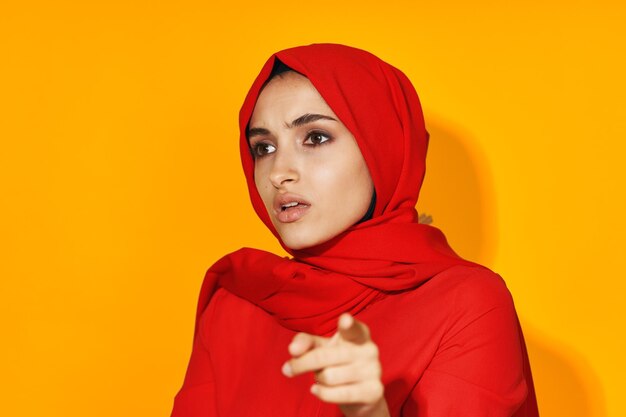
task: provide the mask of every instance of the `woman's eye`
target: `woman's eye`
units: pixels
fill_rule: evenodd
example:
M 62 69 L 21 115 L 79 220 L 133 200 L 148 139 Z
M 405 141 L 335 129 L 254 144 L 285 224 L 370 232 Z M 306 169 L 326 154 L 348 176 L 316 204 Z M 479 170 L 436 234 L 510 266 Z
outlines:
M 306 140 L 305 139 L 305 143 L 310 143 L 314 145 L 319 145 L 324 143 L 330 140 L 329 136 L 323 133 L 319 132 L 312 132 L 310 133 L 309 133 Z
M 275 151 L 275 147 L 273 145 L 266 143 L 261 142 L 256 144 L 252 146 L 253 153 L 255 157 L 262 157 Z

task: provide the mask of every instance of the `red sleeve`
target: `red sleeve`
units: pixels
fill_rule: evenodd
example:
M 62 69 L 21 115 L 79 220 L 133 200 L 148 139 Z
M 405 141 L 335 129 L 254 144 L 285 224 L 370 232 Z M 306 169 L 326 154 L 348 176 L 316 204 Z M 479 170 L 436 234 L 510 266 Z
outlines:
M 173 410 L 171 416 L 176 417 L 216 416 L 215 405 L 215 388 L 211 370 L 211 365 L 208 351 L 204 347 L 198 334 L 195 335 L 192 353 L 183 385 L 174 400 Z
M 192 351 L 183 385 L 175 397 L 171 417 L 205 417 L 218 416 L 215 407 L 216 402 L 214 381 L 210 356 L 202 337 L 202 326 L 205 325 L 211 314 L 210 300 L 215 291 L 217 279 L 215 274 L 208 271 L 203 282 L 198 303 L 194 336 Z
M 432 361 L 414 388 L 403 408 L 402 416 L 437 417 L 511 417 L 524 401 L 528 390 L 524 373 L 526 359 L 520 336 L 519 324 L 511 296 L 499 275 L 487 270 L 481 271 L 464 280 L 457 288 L 446 332 Z

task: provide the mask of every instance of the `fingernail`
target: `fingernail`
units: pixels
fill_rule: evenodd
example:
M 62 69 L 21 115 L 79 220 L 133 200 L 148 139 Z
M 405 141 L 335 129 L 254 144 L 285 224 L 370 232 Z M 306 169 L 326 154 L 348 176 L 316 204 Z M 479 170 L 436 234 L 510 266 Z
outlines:
M 349 328 L 352 323 L 352 318 L 351 316 L 346 314 L 340 317 L 340 326 L 344 328 Z
M 315 384 L 311 386 L 310 391 L 312 394 L 317 395 L 319 392 L 320 387 L 316 384 Z
M 282 368 L 282 372 L 285 376 L 289 377 L 293 376 L 293 372 L 290 364 L 288 363 L 290 362 L 286 362 L 283 366 Z

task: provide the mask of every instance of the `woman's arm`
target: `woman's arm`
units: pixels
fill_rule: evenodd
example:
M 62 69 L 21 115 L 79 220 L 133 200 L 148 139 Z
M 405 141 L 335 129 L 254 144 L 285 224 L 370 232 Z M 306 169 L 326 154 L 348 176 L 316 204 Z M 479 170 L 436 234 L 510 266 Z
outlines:
M 199 299 L 196 311 L 196 319 L 192 351 L 182 387 L 175 397 L 171 417 L 188 417 L 203 416 L 208 417 L 217 416 L 216 405 L 215 386 L 210 355 L 202 336 L 202 328 L 207 322 L 212 313 L 207 307 L 216 287 L 217 276 L 210 268 L 206 273 L 201 287 Z
M 508 417 L 516 415 L 516 411 L 527 397 L 525 369 L 525 351 L 518 320 L 512 299 L 502 279 L 492 272 L 469 277 L 458 289 L 446 333 L 435 356 L 414 388 L 403 407 L 402 416 L 437 417 L 475 416 Z
M 171 417 L 179 417 L 204 416 L 208 417 L 217 416 L 217 412 L 215 408 L 215 388 L 212 373 L 209 353 L 201 341 L 200 333 L 196 332 L 194 339 L 192 352 L 182 388 L 178 392 L 174 400 L 174 404 Z

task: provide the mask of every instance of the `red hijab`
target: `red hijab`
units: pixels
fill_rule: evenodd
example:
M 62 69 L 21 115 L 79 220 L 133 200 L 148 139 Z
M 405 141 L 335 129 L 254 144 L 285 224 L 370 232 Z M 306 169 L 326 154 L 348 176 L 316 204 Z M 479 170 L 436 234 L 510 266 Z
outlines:
M 308 78 L 334 112 L 355 137 L 372 177 L 377 197 L 372 218 L 353 226 L 329 241 L 303 250 L 292 250 L 281 243 L 294 259 L 287 259 L 265 251 L 243 248 L 222 258 L 209 269 L 202 288 L 198 308 L 198 316 L 202 313 L 215 289 L 219 286 L 263 308 L 283 326 L 292 330 L 327 335 L 335 331 L 338 316 L 345 311 L 356 315 L 371 303 L 394 292 L 412 290 L 437 274 L 455 265 L 477 265 L 459 257 L 449 246 L 443 233 L 433 226 L 418 223 L 418 214 L 415 207 L 424 176 L 426 155 L 429 137 L 425 127 L 419 99 L 409 79 L 399 70 L 366 51 L 337 44 L 314 44 L 280 51 L 270 57 L 255 80 L 242 106 L 239 117 L 241 158 L 252 204 L 259 217 L 280 241 L 280 237 L 273 226 L 254 182 L 254 161 L 249 150 L 246 129 L 259 94 L 270 75 L 277 59 Z

